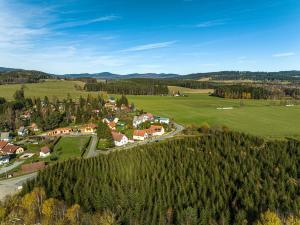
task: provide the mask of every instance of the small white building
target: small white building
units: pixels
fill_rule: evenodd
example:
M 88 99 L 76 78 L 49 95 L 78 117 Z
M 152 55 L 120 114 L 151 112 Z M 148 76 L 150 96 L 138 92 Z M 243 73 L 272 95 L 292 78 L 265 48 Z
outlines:
M 134 140 L 143 141 L 148 138 L 148 132 L 147 134 L 146 130 L 134 130 L 133 134 L 133 138 Z
M 123 134 L 119 132 L 112 132 L 112 136 L 114 141 L 115 146 L 122 146 L 127 144 L 128 142 L 128 138 Z
M 157 117 L 155 118 L 155 122 L 167 124 L 171 123 L 170 122 L 169 118 Z
M 0 166 L 5 164 L 9 163 L 10 159 L 10 156 L 8 155 L 3 155 L 5 156 L 0 156 Z
M 18 131 L 18 135 L 20 136 L 24 136 L 28 134 L 28 130 L 23 126 L 19 128 Z
M 48 157 L 49 156 L 51 151 L 49 147 L 47 146 L 45 146 L 41 148 L 40 151 L 40 157 L 43 158 Z

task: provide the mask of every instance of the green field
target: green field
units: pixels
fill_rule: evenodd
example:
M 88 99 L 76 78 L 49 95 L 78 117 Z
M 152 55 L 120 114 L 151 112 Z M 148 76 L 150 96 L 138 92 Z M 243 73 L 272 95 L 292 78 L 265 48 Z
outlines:
M 53 80 L 47 80 L 47 81 L 39 83 L 28 84 L 24 84 L 25 90 L 24 88 L 25 96 L 28 97 L 39 97 L 43 98 L 45 96 L 49 96 L 51 101 L 51 96 L 55 96 L 61 99 L 67 97 L 69 93 L 71 97 L 79 99 L 80 95 L 85 96 L 89 94 L 96 95 L 100 93 L 101 92 L 87 92 L 79 90 L 76 90 L 75 85 L 79 85 L 79 86 L 83 87 L 84 83 L 79 81 L 75 81 Z M 16 90 L 20 89 L 22 86 L 21 84 L 12 84 L 8 85 L 0 85 L 0 96 L 5 98 L 8 100 L 13 100 L 13 94 L 14 94 Z
M 86 136 L 79 136 L 77 137 L 62 137 L 56 145 L 55 144 L 54 150 L 52 154 L 54 154 L 59 157 L 58 158 L 59 160 L 63 160 L 76 157 L 80 157 L 82 153 L 82 151 L 84 147 L 87 143 L 89 141 L 90 137 Z
M 134 103 L 136 107 L 155 114 L 172 118 L 177 122 L 186 125 L 200 125 L 205 122 L 207 122 L 212 125 L 225 125 L 232 129 L 241 131 L 252 134 L 273 137 L 283 137 L 287 136 L 300 138 L 300 106 L 288 107 L 280 105 L 280 101 L 262 100 L 241 100 L 224 99 L 210 96 L 207 94 L 191 93 L 186 97 L 156 96 L 128 96 L 130 101 Z M 73 81 L 67 81 L 54 80 L 41 83 L 25 85 L 25 95 L 29 97 L 37 97 L 52 96 L 56 96 L 60 98 L 66 97 L 68 93 L 74 98 L 79 98 L 80 95 L 85 96 L 89 94 L 97 95 L 97 92 L 86 92 L 75 89 L 74 84 L 83 86 L 83 82 Z M 0 95 L 11 100 L 14 93 L 22 85 L 0 85 Z M 218 107 L 233 107 L 233 110 L 217 110 Z
M 187 125 L 200 125 L 205 122 L 207 122 L 211 125 L 225 125 L 232 129 L 241 131 L 257 135 L 272 137 L 283 137 L 287 136 L 300 137 L 300 105 L 293 107 L 280 106 L 280 101 L 254 100 L 239 100 L 225 99 L 209 96 L 206 94 L 189 94 L 188 97 L 154 96 L 130 96 L 130 101 L 134 102 L 137 107 L 161 116 L 169 117 L 180 123 Z M 218 110 L 217 107 L 234 107 L 230 110 Z

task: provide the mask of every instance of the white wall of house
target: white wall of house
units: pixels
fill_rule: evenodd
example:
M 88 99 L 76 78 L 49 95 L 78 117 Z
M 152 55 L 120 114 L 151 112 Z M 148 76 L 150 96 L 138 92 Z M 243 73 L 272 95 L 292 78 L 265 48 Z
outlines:
M 128 138 L 124 135 L 120 141 L 114 141 L 115 145 L 118 146 L 122 146 L 127 144 L 128 142 Z
M 156 132 L 151 135 L 155 136 L 159 136 L 164 134 L 165 132 L 163 127 L 160 132 Z
M 50 152 L 46 153 L 46 154 L 42 152 L 40 152 L 40 157 L 44 158 L 49 156 L 50 154 Z
M 143 141 L 147 138 L 148 138 L 148 135 L 146 134 L 143 136 L 139 136 L 133 135 L 133 138 L 134 140 Z

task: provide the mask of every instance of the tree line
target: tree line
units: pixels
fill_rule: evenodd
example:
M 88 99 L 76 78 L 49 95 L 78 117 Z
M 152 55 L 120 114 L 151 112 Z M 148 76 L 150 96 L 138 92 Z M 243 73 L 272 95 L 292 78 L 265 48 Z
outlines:
M 30 70 L 14 70 L 12 71 L 8 71 L 0 72 L 0 85 L 3 84 L 7 84 L 26 83 L 35 83 L 39 82 L 43 79 L 56 79 L 57 77 L 51 75 L 43 72 Z
M 215 96 L 224 98 L 241 99 L 277 99 L 290 98 L 299 99 L 300 97 L 300 89 L 298 88 L 275 86 L 277 87 L 269 86 L 261 86 L 241 85 L 224 85 L 216 87 L 212 95 Z
M 242 85 L 228 85 L 224 86 L 220 86 L 215 89 L 212 95 L 215 96 L 223 98 L 243 99 L 267 99 L 271 97 L 272 96 L 272 92 L 271 91 L 267 89 L 262 87 L 258 87 Z
M 50 198 L 54 198 L 65 201 L 68 206 L 79 204 L 86 213 L 109 211 L 113 212 L 122 225 L 130 224 L 161 225 L 167 224 L 180 225 L 187 224 L 191 225 L 224 224 L 250 224 L 259 219 L 261 213 L 269 209 L 274 212 L 279 212 L 283 216 L 300 211 L 300 192 L 298 185 L 300 170 L 298 165 L 300 161 L 300 142 L 295 140 L 280 141 L 276 140 L 268 141 L 257 137 L 229 131 L 213 131 L 205 129 L 205 135 L 198 137 L 188 137 L 177 139 L 162 143 L 156 143 L 142 146 L 132 149 L 88 159 L 78 159 L 56 164 L 40 172 L 35 180 L 30 181 L 23 187 L 23 195 L 32 191 L 36 187 L 42 187 Z
M 169 93 L 168 86 L 177 86 L 195 89 L 204 89 L 213 88 L 217 86 L 217 84 L 208 82 L 203 82 L 190 80 L 174 79 L 162 79 L 140 78 L 131 78 L 133 79 L 111 80 L 107 80 L 104 82 L 90 82 L 93 80 L 89 80 L 85 85 L 84 88 L 86 91 L 104 91 L 109 93 L 118 94 L 143 95 L 165 95 Z

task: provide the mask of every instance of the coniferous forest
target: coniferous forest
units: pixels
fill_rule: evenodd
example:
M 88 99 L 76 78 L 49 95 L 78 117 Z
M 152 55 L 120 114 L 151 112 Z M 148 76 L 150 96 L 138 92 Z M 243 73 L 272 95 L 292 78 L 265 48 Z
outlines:
M 300 142 L 295 140 L 275 141 L 269 141 L 256 137 L 234 132 L 211 131 L 202 136 L 186 137 L 165 142 L 151 144 L 120 152 L 89 159 L 74 160 L 56 164 L 40 172 L 36 180 L 27 183 L 23 190 L 23 194 L 30 192 L 36 187 L 42 187 L 46 192 L 47 196 L 63 200 L 70 206 L 77 202 L 86 212 L 104 211 L 108 210 L 114 213 L 121 224 L 143 224 L 147 225 L 170 224 L 251 224 L 256 221 L 261 213 L 269 209 L 282 215 L 299 212 L 300 206 L 300 193 L 299 184 L 300 170 L 298 166 L 300 159 Z

